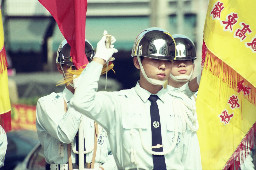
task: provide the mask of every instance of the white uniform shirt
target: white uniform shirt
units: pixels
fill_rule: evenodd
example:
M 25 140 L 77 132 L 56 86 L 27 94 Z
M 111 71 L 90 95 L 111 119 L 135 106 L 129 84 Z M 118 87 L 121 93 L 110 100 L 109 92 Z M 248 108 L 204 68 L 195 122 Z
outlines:
M 80 77 L 80 83 L 77 88 L 74 96 L 71 101 L 71 108 L 81 111 L 91 118 L 97 121 L 107 130 L 112 151 L 119 169 L 135 169 L 133 168 L 149 169 L 153 169 L 153 161 L 151 152 L 152 148 L 150 112 L 150 107 L 151 103 L 148 99 L 151 94 L 137 84 L 134 88 L 117 92 L 97 92 L 99 78 L 101 73 L 102 65 L 92 61 L 85 69 Z M 182 119 L 179 112 L 185 108 L 181 101 L 177 96 L 173 96 L 167 93 L 167 89 L 162 89 L 157 94 L 159 98 L 157 102 L 159 109 L 160 117 L 163 148 L 164 152 L 166 152 L 165 159 L 167 169 L 201 169 L 199 146 L 194 144 L 198 142 L 196 134 L 187 130 L 186 123 Z M 175 131 L 178 132 L 178 136 L 177 141 L 174 141 Z M 174 149 L 168 152 L 173 144 Z
M 82 116 L 85 122 L 84 127 L 85 144 L 86 151 L 92 151 L 86 155 L 86 162 L 90 163 L 92 160 L 94 144 L 94 136 L 95 134 L 94 121 L 74 110 L 70 109 L 65 113 L 64 106 L 64 99 L 69 107 L 70 100 L 73 95 L 66 87 L 62 93 L 52 93 L 39 99 L 37 105 L 37 110 L 36 123 L 38 136 L 41 144 L 42 144 L 46 161 L 51 164 L 53 163 L 58 164 L 65 164 L 68 162 L 67 145 L 72 142 L 72 148 L 75 149 L 75 143 L 74 138 L 78 131 Z M 103 128 L 99 126 L 99 131 L 97 143 L 97 147 L 95 163 L 100 163 L 102 167 L 109 169 L 116 169 L 115 161 L 114 160 L 113 155 L 109 154 L 110 153 L 110 149 L 106 132 Z M 75 155 L 72 151 L 72 162 L 75 163 Z
M 0 167 L 4 166 L 5 154 L 6 154 L 7 146 L 7 137 L 5 132 L 1 125 L 0 126 Z

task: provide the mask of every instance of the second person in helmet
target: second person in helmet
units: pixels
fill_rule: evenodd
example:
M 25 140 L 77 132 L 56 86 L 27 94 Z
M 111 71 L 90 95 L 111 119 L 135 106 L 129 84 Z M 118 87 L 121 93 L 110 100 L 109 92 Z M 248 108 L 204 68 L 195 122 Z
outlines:
M 76 169 L 82 165 L 78 165 L 79 161 L 78 154 L 82 153 L 78 149 L 80 145 L 84 146 L 82 151 L 84 154 L 84 168 L 92 168 L 99 169 L 97 168 L 115 170 L 116 166 L 113 156 L 110 151 L 106 130 L 96 124 L 93 120 L 81 114 L 81 112 L 75 110 L 70 107 L 70 101 L 75 91 L 72 74 L 71 76 L 69 71 L 75 71 L 77 70 L 70 55 L 70 46 L 65 39 L 63 40 L 60 45 L 57 53 L 56 66 L 61 74 L 63 75 L 65 87 L 63 91 L 59 93 L 54 92 L 46 96 L 41 97 L 37 102 L 36 113 L 36 126 L 39 140 L 42 146 L 44 155 L 47 163 L 47 169 L 55 170 L 62 169 L 68 169 L 72 168 Z M 86 39 L 85 44 L 85 53 L 89 62 L 91 61 L 94 55 L 94 51 L 92 46 Z M 80 144 L 79 141 L 78 131 L 83 132 L 82 142 Z M 79 129 L 81 123 L 83 128 Z
M 195 65 L 194 62 L 196 59 L 196 51 L 194 43 L 189 38 L 184 35 L 178 34 L 174 34 L 173 37 L 175 41 L 176 45 L 176 57 L 173 61 L 171 65 L 171 71 L 169 81 L 169 86 L 170 84 L 172 90 L 177 91 L 183 92 L 184 93 L 189 97 L 191 97 L 198 89 L 198 84 L 196 80 L 197 78 L 192 79 L 193 74 L 195 69 Z

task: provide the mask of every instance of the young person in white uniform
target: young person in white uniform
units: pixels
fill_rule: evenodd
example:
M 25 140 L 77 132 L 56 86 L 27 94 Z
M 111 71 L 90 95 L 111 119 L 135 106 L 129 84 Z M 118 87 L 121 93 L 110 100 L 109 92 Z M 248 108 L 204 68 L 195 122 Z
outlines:
M 36 123 L 38 136 L 44 151 L 45 158 L 51 169 L 68 169 L 68 158 L 70 163 L 72 161 L 72 169 L 78 169 L 78 145 L 80 145 L 79 140 L 77 136 L 80 124 L 83 122 L 83 132 L 84 140 L 81 142 L 84 149 L 84 163 L 83 167 L 86 169 L 94 168 L 95 169 L 110 169 L 108 170 L 116 169 L 115 161 L 113 156 L 110 152 L 110 148 L 106 131 L 101 127 L 96 125 L 94 121 L 83 115 L 79 112 L 69 107 L 72 96 L 75 91 L 73 83 L 73 80 L 66 84 L 63 92 L 57 93 L 54 92 L 46 96 L 40 98 L 37 103 Z M 77 70 L 70 55 L 70 46 L 65 39 L 63 40 L 58 49 L 56 61 L 56 65 L 60 73 L 63 74 L 64 79 L 66 79 L 68 74 L 68 69 Z M 92 46 L 86 39 L 85 44 L 85 51 L 88 61 L 91 61 L 94 55 L 94 51 Z
M 192 76 L 194 72 L 195 66 L 194 62 L 196 59 L 196 51 L 195 46 L 192 40 L 188 36 L 178 34 L 174 34 L 173 37 L 175 41 L 176 45 L 176 57 L 173 61 L 171 65 L 171 71 L 168 84 L 168 89 L 173 92 L 176 92 L 183 96 L 183 103 L 187 106 L 182 113 L 187 125 L 188 134 L 193 138 L 197 138 L 197 131 L 199 127 L 197 118 L 195 101 L 196 97 L 195 93 L 197 92 L 200 79 L 200 75 L 192 80 Z M 200 156 L 200 152 L 198 140 L 193 140 L 185 146 L 190 147 L 195 147 L 199 150 L 195 150 Z M 198 162 L 191 162 L 191 164 L 198 163 L 196 164 L 201 164 L 201 160 L 197 159 Z M 194 154 L 186 156 L 189 157 L 193 157 Z M 191 154 L 190 152 L 186 154 Z
M 133 61 L 136 68 L 140 70 L 140 78 L 136 86 L 130 89 L 114 92 L 97 92 L 99 78 L 101 70 L 105 62 L 107 62 L 117 50 L 112 45 L 111 48 L 106 48 L 105 43 L 106 35 L 101 39 L 97 45 L 97 50 L 93 61 L 87 66 L 82 74 L 79 78 L 79 82 L 74 95 L 71 101 L 71 107 L 78 111 L 84 113 L 89 117 L 95 120 L 107 130 L 112 151 L 119 169 L 155 169 L 159 170 L 166 169 L 201 169 L 201 164 L 195 164 L 191 165 L 192 160 L 201 159 L 197 151 L 198 147 L 188 147 L 184 146 L 184 140 L 198 140 L 195 138 L 184 138 L 186 132 L 186 124 L 180 115 L 180 107 L 185 107 L 181 101 L 183 99 L 176 95 L 172 95 L 165 87 L 170 74 L 171 60 L 175 58 L 175 43 L 171 35 L 165 30 L 158 28 L 150 28 L 141 32 L 136 38 L 132 52 Z M 192 158 L 184 157 L 187 155 L 191 155 L 195 153 Z

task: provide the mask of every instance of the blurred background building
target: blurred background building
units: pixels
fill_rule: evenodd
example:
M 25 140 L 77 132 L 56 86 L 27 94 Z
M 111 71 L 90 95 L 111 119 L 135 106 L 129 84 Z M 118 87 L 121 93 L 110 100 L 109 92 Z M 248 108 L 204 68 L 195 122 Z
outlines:
M 86 25 L 86 37 L 95 47 L 97 42 L 101 37 L 104 30 L 108 30 L 109 33 L 115 36 L 117 40 L 115 47 L 120 51 L 116 56 L 116 75 L 109 75 L 120 82 L 123 88 L 129 88 L 134 85 L 133 74 L 133 65 L 130 59 L 130 54 L 132 47 L 134 41 L 139 32 L 146 28 L 154 26 L 160 27 L 166 29 L 172 34 L 184 34 L 191 38 L 196 43 L 198 56 L 201 56 L 201 50 L 203 29 L 208 0 L 88 0 L 88 5 Z M 17 74 L 20 73 L 43 72 L 49 72 L 56 71 L 54 62 L 58 46 L 63 37 L 59 30 L 57 25 L 48 11 L 36 0 L 2 0 L 2 7 L 5 35 L 6 48 Z

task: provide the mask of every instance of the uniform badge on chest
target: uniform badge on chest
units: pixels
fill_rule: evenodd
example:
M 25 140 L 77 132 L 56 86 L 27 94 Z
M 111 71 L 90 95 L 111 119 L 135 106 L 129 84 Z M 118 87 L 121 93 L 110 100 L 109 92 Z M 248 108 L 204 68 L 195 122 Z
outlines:
M 99 135 L 98 139 L 97 140 L 99 145 L 102 145 L 104 143 L 104 139 L 103 135 Z

